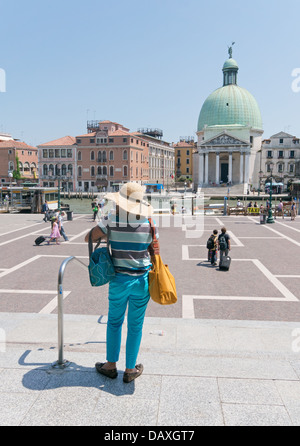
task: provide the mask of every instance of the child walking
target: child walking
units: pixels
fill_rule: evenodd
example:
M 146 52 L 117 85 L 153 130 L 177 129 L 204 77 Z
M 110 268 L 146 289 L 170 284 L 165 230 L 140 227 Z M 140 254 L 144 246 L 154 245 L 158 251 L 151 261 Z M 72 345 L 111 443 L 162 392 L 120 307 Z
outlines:
M 61 244 L 58 241 L 59 237 L 60 239 L 60 234 L 58 224 L 58 217 L 55 217 L 52 223 L 52 230 L 51 232 L 49 241 L 46 243 L 50 244 L 50 240 L 51 241 L 55 239 L 56 240 L 56 244 Z

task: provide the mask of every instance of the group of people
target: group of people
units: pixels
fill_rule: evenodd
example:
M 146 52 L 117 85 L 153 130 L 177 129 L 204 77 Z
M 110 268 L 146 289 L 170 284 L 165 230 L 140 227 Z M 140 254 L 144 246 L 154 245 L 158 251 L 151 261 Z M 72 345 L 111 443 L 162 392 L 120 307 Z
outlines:
M 211 263 L 212 266 L 217 266 L 217 254 L 219 250 L 220 256 L 219 266 L 223 265 L 222 264 L 223 257 L 228 255 L 231 248 L 231 244 L 230 237 L 225 227 L 221 227 L 221 232 L 218 236 L 218 230 L 214 229 L 212 234 L 209 239 L 207 243 L 208 253 L 208 259 Z
M 65 241 L 69 240 L 65 232 L 63 224 L 63 220 L 65 215 L 65 212 L 58 209 L 56 209 L 54 214 L 53 217 L 50 213 L 50 211 L 49 206 L 47 201 L 46 200 L 42 207 L 42 212 L 44 215 L 43 221 L 47 222 L 48 221 L 52 222 L 51 223 L 51 232 L 50 237 L 47 243 L 50 244 L 50 242 L 55 240 L 56 244 L 60 244 L 59 240 L 62 235 Z

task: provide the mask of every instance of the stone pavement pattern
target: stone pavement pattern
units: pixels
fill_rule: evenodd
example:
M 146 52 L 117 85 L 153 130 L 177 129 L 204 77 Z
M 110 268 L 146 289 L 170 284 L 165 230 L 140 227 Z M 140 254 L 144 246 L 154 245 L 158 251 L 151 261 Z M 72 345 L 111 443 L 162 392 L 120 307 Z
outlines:
M 133 383 L 123 384 L 126 323 L 124 329 L 118 379 L 112 381 L 100 375 L 94 370 L 94 362 L 105 359 L 106 304 L 93 297 L 80 295 L 83 278 L 79 274 L 80 268 L 70 271 L 65 287 L 70 293 L 65 298 L 65 337 L 64 356 L 71 364 L 63 370 L 50 367 L 58 358 L 56 300 L 55 282 L 59 265 L 65 257 L 73 254 L 86 256 L 86 248 L 81 244 L 84 233 L 92 224 L 82 218 L 66 224 L 72 242 L 58 246 L 35 247 L 31 241 L 47 227 L 39 223 L 39 216 L 27 216 L 26 226 L 37 225 L 20 231 L 24 221 L 0 217 L 0 245 L 2 254 L 0 263 L 0 425 L 53 425 L 149 426 L 254 425 L 300 425 L 300 338 L 298 272 L 300 233 L 298 222 L 291 228 L 289 222 L 281 221 L 269 228 L 265 228 L 248 218 L 205 218 L 205 231 L 223 222 L 233 233 L 232 267 L 221 289 L 218 281 L 212 290 L 208 282 L 222 274 L 205 262 L 207 231 L 199 238 L 186 239 L 184 228 L 171 229 L 162 228 L 160 232 L 165 261 L 178 278 L 179 301 L 175 308 L 161 309 L 151 303 L 146 317 L 139 360 L 146 367 L 143 375 Z M 167 241 L 175 232 L 177 242 L 172 245 Z M 264 250 L 258 252 L 258 246 L 264 243 Z M 47 271 L 39 281 L 40 270 Z M 40 269 L 32 267 L 37 260 Z M 84 311 L 88 300 L 90 311 Z

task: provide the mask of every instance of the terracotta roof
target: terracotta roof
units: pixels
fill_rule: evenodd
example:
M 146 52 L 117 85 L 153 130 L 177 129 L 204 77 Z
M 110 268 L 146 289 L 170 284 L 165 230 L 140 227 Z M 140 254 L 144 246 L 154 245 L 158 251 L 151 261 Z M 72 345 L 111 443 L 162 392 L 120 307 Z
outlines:
M 66 146 L 75 144 L 76 140 L 74 137 L 70 136 L 66 136 L 43 144 L 40 144 L 39 147 L 50 146 Z
M 185 148 L 190 148 L 195 146 L 194 142 L 191 142 L 181 141 L 179 142 L 173 146 L 177 148 L 183 147 L 181 148 L 187 147 Z
M 109 136 L 124 136 L 122 135 L 130 136 L 130 133 L 126 131 L 119 129 L 121 130 L 117 130 L 113 132 L 109 132 Z
M 87 137 L 95 137 L 97 133 L 96 130 L 95 132 L 91 132 L 86 134 L 81 135 L 77 135 L 76 138 Z
M 30 146 L 28 145 L 24 142 L 12 140 L 9 140 L 5 141 L 0 141 L 0 148 L 16 148 L 23 149 L 21 148 L 28 149 L 33 149 L 37 150 L 37 147 Z

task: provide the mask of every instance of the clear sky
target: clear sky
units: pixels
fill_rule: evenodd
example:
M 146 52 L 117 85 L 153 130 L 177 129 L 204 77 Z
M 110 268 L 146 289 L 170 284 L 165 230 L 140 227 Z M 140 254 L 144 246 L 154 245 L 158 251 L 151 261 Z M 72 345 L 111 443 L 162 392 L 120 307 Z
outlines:
M 277 1 L 273 0 L 233 0 L 226 2 L 219 0 L 36 0 L 0 0 L 0 130 L 33 145 L 37 145 L 67 135 L 75 136 L 86 132 L 86 119 L 116 121 L 133 131 L 141 127 L 162 128 L 165 141 L 175 142 L 182 136 L 196 136 L 198 116 L 204 101 L 211 92 L 222 85 L 222 66 L 228 56 L 227 48 L 234 40 L 233 57 L 239 64 L 238 84 L 251 92 L 260 106 L 266 138 L 282 130 L 300 137 L 300 92 L 293 91 L 292 82 L 300 87 L 300 58 L 299 35 L 300 1 L 296 0 Z M 292 77 L 292 71 L 298 68 L 298 77 Z M 5 72 L 5 90 L 3 93 L 4 74 Z

